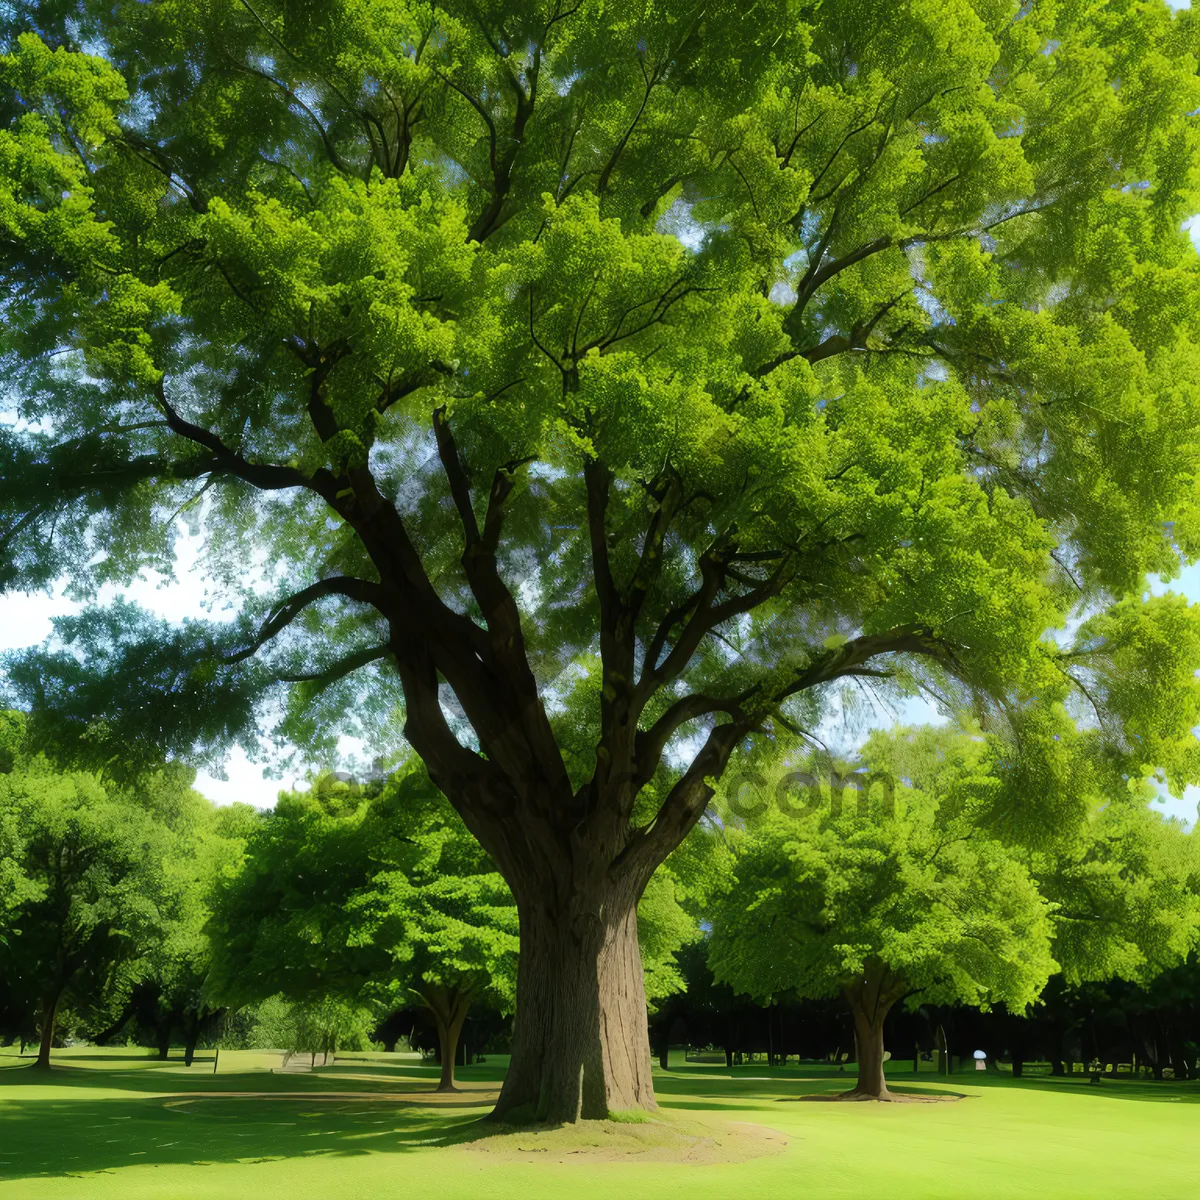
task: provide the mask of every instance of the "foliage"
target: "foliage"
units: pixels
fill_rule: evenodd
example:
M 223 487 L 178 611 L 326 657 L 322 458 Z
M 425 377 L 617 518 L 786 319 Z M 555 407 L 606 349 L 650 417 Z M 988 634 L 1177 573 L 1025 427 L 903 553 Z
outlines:
M 162 865 L 170 855 L 170 831 L 139 796 L 107 789 L 91 775 L 59 771 L 36 758 L 0 780 L 0 823 L 15 828 L 20 851 L 13 861 L 18 875 L 10 930 L 0 950 L 0 972 L 10 1004 L 27 1011 L 26 1030 L 36 1016 L 44 1027 L 62 1001 L 79 1017 L 106 1012 L 131 987 L 152 944 L 163 934 L 163 904 L 168 891 Z
M 262 815 L 247 839 L 243 862 L 220 882 L 210 929 L 214 950 L 211 993 L 237 1005 L 281 994 L 297 1002 L 343 997 L 358 1003 L 393 1004 L 423 983 L 464 986 L 511 1010 L 517 948 L 516 913 L 507 888 L 461 822 L 416 768 L 369 792 L 326 776 L 308 793 L 282 794 L 275 809 Z
M 877 963 L 898 979 L 898 991 L 913 1003 L 998 1005 L 1020 1012 L 1035 1000 L 1056 966 L 1051 954 L 1051 909 L 1018 854 L 981 828 L 962 796 L 900 785 L 890 813 L 879 800 L 868 815 L 848 806 L 838 815 L 813 806 L 809 812 L 769 813 L 731 834 L 735 862 L 733 882 L 714 913 L 710 957 L 716 978 L 758 998 L 836 995 Z M 885 741 L 880 736 L 864 754 L 868 767 Z
M 1145 806 L 1146 794 L 1138 787 L 1132 796 L 1119 797 L 1091 814 L 1089 820 L 1050 852 L 1035 855 L 1031 864 L 1042 892 L 1054 905 L 1054 953 L 1068 985 L 1119 979 L 1147 984 L 1164 971 L 1180 966 L 1192 951 L 1200 949 L 1200 839 Z
M 375 1022 L 375 1015 L 370 1009 L 356 1006 L 333 997 L 306 1003 L 291 1002 L 280 996 L 270 997 L 253 1007 L 253 1025 L 248 1040 L 250 1047 L 312 1054 L 321 1053 L 327 1057 L 339 1051 L 359 1051 L 371 1048 L 370 1033 Z

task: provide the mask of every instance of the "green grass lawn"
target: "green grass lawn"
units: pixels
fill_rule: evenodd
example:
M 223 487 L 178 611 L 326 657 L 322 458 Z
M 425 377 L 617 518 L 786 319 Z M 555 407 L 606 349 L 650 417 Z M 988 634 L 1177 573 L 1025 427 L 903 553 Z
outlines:
M 48 1077 L 32 1072 L 0 1049 L 0 1197 L 68 1197 L 89 1200 L 175 1198 L 358 1200 L 367 1197 L 609 1198 L 622 1188 L 631 1197 L 804 1197 L 973 1198 L 984 1197 L 1193 1197 L 1200 1194 L 1200 1156 L 1197 1152 L 1200 1087 L 1184 1083 L 1006 1077 L 967 1072 L 938 1083 L 932 1075 L 890 1074 L 893 1084 L 967 1095 L 955 1104 L 792 1104 L 788 1098 L 838 1091 L 848 1078 L 828 1069 L 683 1065 L 656 1078 L 663 1115 L 693 1136 L 710 1129 L 718 1142 L 733 1121 L 776 1131 L 769 1154 L 739 1162 L 695 1163 L 598 1158 L 589 1148 L 622 1136 L 617 1126 L 525 1137 L 500 1134 L 492 1124 L 477 1126 L 503 1073 L 502 1060 L 461 1071 L 465 1092 L 440 1105 L 412 1095 L 433 1088 L 435 1071 L 404 1055 L 354 1055 L 314 1074 L 272 1074 L 278 1055 L 225 1052 L 214 1076 L 210 1054 L 192 1067 L 148 1060 L 141 1051 L 56 1051 L 59 1068 Z

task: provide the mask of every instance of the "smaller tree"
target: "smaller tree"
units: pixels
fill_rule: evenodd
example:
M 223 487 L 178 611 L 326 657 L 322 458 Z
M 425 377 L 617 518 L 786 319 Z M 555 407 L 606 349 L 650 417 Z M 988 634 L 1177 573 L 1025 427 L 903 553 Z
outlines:
M 56 1026 L 65 1002 L 78 1013 L 99 1012 L 132 984 L 146 949 L 160 933 L 163 865 L 170 851 L 170 832 L 135 791 L 107 790 L 93 774 L 59 772 L 43 758 L 19 758 L 12 772 L 0 778 L 0 828 L 11 830 L 17 849 L 9 870 L 16 877 L 18 901 L 12 909 L 10 931 L 0 946 L 0 976 L 5 982 L 10 1007 L 23 1008 L 41 1031 L 37 1066 L 48 1069 Z
M 364 1050 L 369 1048 L 374 1016 L 371 1010 L 336 997 L 304 1002 L 290 1001 L 282 996 L 275 996 L 251 1007 L 246 1013 L 250 1022 L 246 1040 L 253 1049 L 284 1049 L 288 1058 L 297 1053 L 308 1053 L 314 1058 L 320 1052 L 325 1063 L 340 1050 Z
M 277 994 L 308 1007 L 335 1000 L 379 1011 L 412 994 L 429 1010 L 437 1026 L 441 1061 L 440 1090 L 454 1090 L 454 1061 L 462 1026 L 472 1003 L 483 1001 L 511 1011 L 518 944 L 517 911 L 506 884 L 457 816 L 416 765 L 368 790 L 327 777 L 320 779 L 309 793 L 282 795 L 276 808 L 263 816 L 249 835 L 242 866 L 219 886 L 209 927 L 214 954 L 208 994 L 232 1004 L 262 1001 Z
M 1147 806 L 1155 791 L 1146 779 L 1124 782 L 1107 803 L 1095 803 L 1074 826 L 1030 854 L 1031 869 L 1043 894 L 1053 903 L 1053 953 L 1062 975 L 1044 997 L 1052 1074 L 1064 1073 L 1066 1039 L 1093 1006 L 1094 997 L 1112 993 L 1130 1002 L 1124 1021 L 1129 1030 L 1143 1027 L 1147 993 L 1159 978 L 1183 966 L 1190 953 L 1200 949 L 1200 838 Z M 1166 1055 L 1158 1037 L 1140 1036 L 1144 1055 L 1159 1072 Z M 1177 1037 L 1170 1057 L 1179 1058 Z M 1122 983 L 1137 985 L 1132 990 L 1118 986 Z
M 207 924 L 211 916 L 212 895 L 219 880 L 236 868 L 245 840 L 238 835 L 252 809 L 245 805 L 222 810 L 189 789 L 167 821 L 173 835 L 171 855 L 165 860 L 161 935 L 147 956 L 145 981 L 156 989 L 155 1015 L 160 1053 L 165 1058 L 172 1031 L 179 1030 L 184 1038 L 184 1064 L 191 1066 L 198 1043 L 216 1025 L 227 1010 L 212 1000 L 205 985 L 212 962 Z
M 976 822 L 967 791 L 981 749 L 959 734 L 942 735 L 942 753 L 959 768 L 938 773 L 942 786 L 896 786 L 893 803 L 879 802 L 865 815 L 858 805 L 840 808 L 814 788 L 804 804 L 787 804 L 729 832 L 736 863 L 731 885 L 714 908 L 710 958 L 717 979 L 766 1002 L 788 993 L 814 998 L 840 994 L 852 1012 L 857 1044 L 858 1080 L 846 1099 L 890 1099 L 884 1075 L 884 1025 L 889 1012 L 900 1000 L 1023 1008 L 1036 999 L 1053 969 L 1049 909 L 1025 866 L 1008 846 Z M 863 754 L 868 768 L 887 760 L 888 738 L 874 738 Z

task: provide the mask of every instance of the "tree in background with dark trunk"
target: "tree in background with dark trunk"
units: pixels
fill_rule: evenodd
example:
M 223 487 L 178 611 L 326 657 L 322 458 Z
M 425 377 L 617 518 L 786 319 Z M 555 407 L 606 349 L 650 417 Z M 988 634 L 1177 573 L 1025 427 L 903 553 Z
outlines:
M 654 1104 L 636 909 L 647 882 L 706 810 L 715 782 L 749 746 L 816 727 L 825 698 L 841 684 L 934 691 L 949 709 L 980 709 L 1039 749 L 1072 696 L 1095 705 L 1114 778 L 1161 766 L 1177 789 L 1195 776 L 1197 621 L 1181 600 L 1143 595 L 1147 571 L 1170 577 L 1196 552 L 1195 490 L 1200 358 L 1200 270 L 1181 222 L 1196 212 L 1193 15 L 1126 0 L 1092 9 L 932 0 L 900 5 L 767 2 L 748 21 L 743 0 L 475 2 L 186 0 L 165 7 L 128 0 L 12 0 L 0 17 L 4 212 L 0 273 L 11 292 L 0 347 L 13 422 L 0 439 L 0 587 L 38 587 L 66 572 L 78 594 L 170 564 L 181 510 L 202 530 L 214 588 L 235 604 L 235 621 L 170 627 L 125 604 L 57 622 L 58 645 L 10 663 L 9 677 L 51 738 L 109 762 L 168 751 L 190 758 L 273 733 L 320 755 L 348 730 L 385 747 L 402 732 L 512 890 L 522 935 L 512 1062 L 497 1108 L 568 1120 Z M 258 546 L 277 594 L 264 599 L 245 570 Z M 1086 615 L 1073 640 L 1046 634 Z
M 0 778 L 0 824 L 15 829 L 19 851 L 12 860 L 20 884 L 10 918 L 11 926 L 0 941 L 0 970 L 10 1000 L 24 1007 L 38 1026 L 38 1067 L 48 1069 L 58 1026 L 66 1006 L 77 1021 L 98 1024 L 120 1008 L 145 967 L 146 956 L 163 935 L 163 908 L 171 891 L 168 875 L 179 848 L 170 821 L 175 808 L 201 800 L 189 791 L 190 774 L 172 770 L 134 786 L 104 785 L 92 773 L 60 771 L 25 745 L 16 767 Z
M 885 1022 L 892 1007 L 906 997 L 931 1003 L 1001 1004 L 1020 1011 L 1036 999 L 1051 972 L 1049 910 L 1020 859 L 989 827 L 996 793 L 986 776 L 986 753 L 979 742 L 960 732 L 940 730 L 901 731 L 873 736 L 863 753 L 863 769 L 879 773 L 888 768 L 912 783 L 897 787 L 891 799 L 879 788 L 873 806 L 838 812 L 835 796 L 812 795 L 808 804 L 739 821 L 730 831 L 735 866 L 729 889 L 714 908 L 710 957 L 715 975 L 737 990 L 763 1000 L 790 993 L 806 996 L 842 995 L 853 1017 L 858 1077 L 845 1099 L 889 1099 L 883 1064 Z

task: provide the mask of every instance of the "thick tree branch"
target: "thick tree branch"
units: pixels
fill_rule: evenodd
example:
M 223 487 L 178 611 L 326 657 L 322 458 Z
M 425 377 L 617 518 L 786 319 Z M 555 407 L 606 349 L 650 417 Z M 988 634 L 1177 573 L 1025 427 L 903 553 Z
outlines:
M 250 645 L 223 660 L 226 665 L 242 661 L 254 655 L 264 645 L 276 637 L 310 605 L 326 597 L 338 595 L 379 609 L 384 594 L 378 584 L 354 577 L 337 576 L 323 579 L 280 601 L 273 607 Z
M 962 671 L 952 648 L 923 626 L 901 626 L 880 634 L 860 636 L 818 657 L 809 667 L 780 688 L 760 687 L 728 702 L 716 702 L 701 696 L 685 697 L 672 706 L 640 744 L 644 753 L 639 759 L 639 770 L 643 775 L 658 763 L 650 757 L 657 745 L 659 758 L 671 735 L 684 721 L 711 713 L 730 713 L 732 720 L 714 726 L 699 753 L 668 794 L 652 823 L 634 832 L 621 858 L 641 879 L 675 848 L 702 814 L 714 791 L 708 780 L 719 778 L 738 742 L 757 731 L 769 712 L 787 697 L 841 677 L 864 673 L 870 660 L 882 654 L 901 653 L 932 657 L 960 675 Z M 753 705 L 746 703 L 755 696 L 762 697 Z
M 651 779 L 660 764 L 662 755 L 671 739 L 688 722 L 713 714 L 724 713 L 737 720 L 746 718 L 741 702 L 751 697 L 749 693 L 735 699 L 723 699 L 703 694 L 690 694 L 674 702 L 654 723 L 648 730 L 638 732 L 635 744 L 635 786 L 642 787 Z
M 266 464 L 252 463 L 226 445 L 217 434 L 184 418 L 168 400 L 163 384 L 160 380 L 155 393 L 160 407 L 171 430 L 178 435 L 210 451 L 214 457 L 214 467 L 219 468 L 222 473 L 235 476 L 262 490 L 281 490 L 293 488 L 304 488 L 315 492 L 333 504 L 337 486 L 335 478 L 326 469 L 320 469 L 310 478 L 295 468 Z

